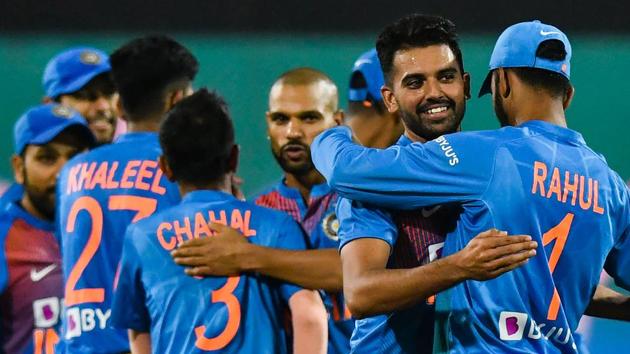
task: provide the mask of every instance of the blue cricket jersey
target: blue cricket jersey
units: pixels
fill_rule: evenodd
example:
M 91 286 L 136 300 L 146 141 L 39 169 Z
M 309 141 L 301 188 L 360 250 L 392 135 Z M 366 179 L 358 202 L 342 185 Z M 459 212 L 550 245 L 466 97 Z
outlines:
M 383 240 L 391 247 L 391 253 L 386 268 L 395 269 L 419 267 L 437 259 L 441 254 L 446 234 L 454 229 L 460 209 L 452 205 L 438 206 L 409 211 L 397 211 L 380 209 L 360 202 L 340 198 L 336 208 L 339 221 L 340 249 L 357 239 L 372 238 Z M 356 327 L 351 340 L 352 354 L 408 354 L 431 353 L 433 348 L 434 324 L 434 296 L 409 308 L 401 309 L 390 313 L 373 316 L 356 321 Z M 405 135 L 398 140 L 397 145 L 407 145 L 412 142 Z
M 603 158 L 591 150 L 578 132 L 541 121 L 529 121 L 517 127 L 508 127 L 492 131 L 459 133 L 442 136 L 425 144 L 418 143 L 381 150 L 364 148 L 352 143 L 350 131 L 344 127 L 331 129 L 321 134 L 312 145 L 314 164 L 343 197 L 395 208 L 414 208 L 451 202 L 460 203 L 464 209 L 457 227 L 447 238 L 443 251 L 446 256 L 463 249 L 471 238 L 483 231 L 493 227 L 515 234 L 530 234 L 539 244 L 538 255 L 520 268 L 489 281 L 466 281 L 437 296 L 436 351 L 461 352 L 573 353 L 576 346 L 572 335 L 593 294 L 603 267 L 623 288 L 630 289 L 630 210 L 628 189 L 619 176 L 610 169 Z
M 173 205 L 179 201 L 179 192 L 175 184 L 169 182 L 158 167 L 158 158 L 161 153 L 157 133 L 142 132 L 122 135 L 115 143 L 103 146 L 75 157 L 65 165 L 59 177 L 57 190 L 58 224 L 62 248 L 63 268 L 65 287 L 65 306 L 63 318 L 64 340 L 68 353 L 118 353 L 130 350 L 126 331 L 111 328 L 110 321 L 114 279 L 120 259 L 125 231 L 130 224 Z
M 116 292 L 112 320 L 115 326 L 150 333 L 153 353 L 202 353 L 210 352 L 233 353 L 285 353 L 287 349 L 282 324 L 282 313 L 291 296 L 301 289 L 255 273 L 243 274 L 239 276 L 196 278 L 186 275 L 183 267 L 173 263 L 170 252 L 187 239 L 211 237 L 210 222 L 226 224 L 238 230 L 254 244 L 270 247 L 302 250 L 306 248 L 305 237 L 298 224 L 285 214 L 238 200 L 231 195 L 217 191 L 204 190 L 187 193 L 181 204 L 157 214 L 130 227 L 125 238 L 121 271 Z
M 304 201 L 299 191 L 286 185 L 283 180 L 254 198 L 255 204 L 284 212 L 301 224 L 308 236 L 309 249 L 339 248 L 338 228 L 339 224 L 335 211 L 337 196 L 326 183 L 312 186 L 308 203 Z M 347 354 L 350 350 L 350 338 L 354 329 L 354 322 L 349 311 L 346 306 L 342 292 L 326 292 L 322 291 L 324 304 L 328 313 L 328 354 Z

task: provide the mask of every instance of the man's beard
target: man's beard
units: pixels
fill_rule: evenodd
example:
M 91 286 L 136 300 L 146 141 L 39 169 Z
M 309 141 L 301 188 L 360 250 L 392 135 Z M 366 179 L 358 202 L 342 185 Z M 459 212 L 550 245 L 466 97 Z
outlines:
M 298 176 L 303 176 L 311 172 L 314 168 L 311 157 L 310 148 L 306 145 L 300 142 L 294 141 L 286 144 L 281 147 L 276 151 L 272 148 L 272 153 L 274 157 L 284 172 Z M 291 161 L 283 155 L 287 148 L 291 146 L 295 146 L 297 145 L 303 147 L 306 152 L 307 157 L 304 161 L 300 163 L 296 163 Z
M 447 99 L 445 100 L 433 100 L 422 105 L 418 105 L 415 112 L 410 112 L 400 108 L 400 115 L 405 127 L 416 135 L 429 141 L 434 139 L 442 135 L 456 132 L 458 129 L 465 113 L 465 106 L 464 104 L 462 113 L 458 118 L 457 107 L 454 101 Z M 425 122 L 421 116 L 422 113 L 428 105 L 438 104 L 441 103 L 447 103 L 454 114 L 452 117 L 447 118 L 445 123 L 441 122 L 437 124 L 431 124 L 433 122 Z M 432 126 L 437 125 L 437 127 Z
M 28 178 L 26 171 L 24 171 L 23 178 L 24 182 L 23 187 L 26 194 L 30 201 L 32 206 L 48 220 L 54 220 L 55 214 L 55 201 L 54 203 L 55 188 L 47 188 L 43 190 L 31 184 Z M 53 198 L 50 198 L 52 194 Z

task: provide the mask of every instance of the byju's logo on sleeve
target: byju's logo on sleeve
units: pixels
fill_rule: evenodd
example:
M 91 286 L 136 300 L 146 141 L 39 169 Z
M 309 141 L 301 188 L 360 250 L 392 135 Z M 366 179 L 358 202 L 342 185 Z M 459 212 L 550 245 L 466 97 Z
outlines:
M 514 312 L 503 311 L 500 313 L 499 324 L 500 340 L 510 341 L 521 340 L 524 332 L 528 317 L 526 313 Z

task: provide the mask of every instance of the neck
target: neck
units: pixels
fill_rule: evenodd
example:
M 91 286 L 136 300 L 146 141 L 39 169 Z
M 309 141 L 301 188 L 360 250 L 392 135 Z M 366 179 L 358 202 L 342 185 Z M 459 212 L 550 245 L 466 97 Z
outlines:
M 158 132 L 160 127 L 160 120 L 156 119 L 145 119 L 140 121 L 127 121 L 127 132 Z
M 20 203 L 23 209 L 30 214 L 39 219 L 44 220 L 49 222 L 54 221 L 50 218 L 49 218 L 38 210 L 34 205 L 25 192 L 23 196 L 20 202 Z
M 413 142 L 419 142 L 424 143 L 428 141 L 428 140 L 416 134 L 410 130 L 406 128 L 404 133 L 406 137 L 410 139 Z
M 228 194 L 232 194 L 232 185 L 231 178 L 230 174 L 227 174 L 219 180 L 214 182 L 198 185 L 185 182 L 177 182 L 180 193 L 182 197 L 191 192 L 201 190 L 213 190 L 223 192 Z
M 565 115 L 565 108 L 562 100 L 546 94 L 542 94 L 538 91 L 534 90 L 525 91 L 522 95 L 519 100 L 512 105 L 514 109 L 513 122 L 515 126 L 517 126 L 528 121 L 535 120 L 539 120 L 563 127 L 567 127 Z
M 304 201 L 308 201 L 310 197 L 310 193 L 313 187 L 314 186 L 325 182 L 324 178 L 317 170 L 313 168 L 310 172 L 302 176 L 298 176 L 293 174 L 286 173 L 285 176 L 286 185 L 290 187 L 298 189 Z

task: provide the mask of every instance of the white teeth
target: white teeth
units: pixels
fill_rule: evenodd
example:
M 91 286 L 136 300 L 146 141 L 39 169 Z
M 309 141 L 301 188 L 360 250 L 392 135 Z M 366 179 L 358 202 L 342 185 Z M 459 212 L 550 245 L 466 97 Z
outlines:
M 448 108 L 443 106 L 441 107 L 439 107 L 428 110 L 427 113 L 431 114 L 435 114 L 443 112 L 447 110 Z

